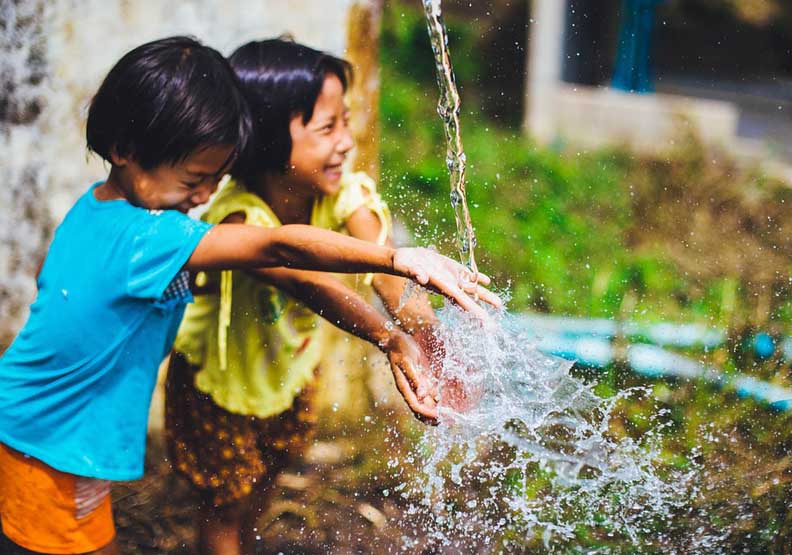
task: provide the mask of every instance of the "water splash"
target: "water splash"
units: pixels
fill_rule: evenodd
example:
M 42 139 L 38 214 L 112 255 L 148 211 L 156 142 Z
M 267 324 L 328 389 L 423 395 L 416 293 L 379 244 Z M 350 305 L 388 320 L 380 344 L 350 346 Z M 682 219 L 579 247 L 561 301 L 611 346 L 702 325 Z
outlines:
M 672 553 L 717 553 L 718 538 L 698 537 L 699 551 L 678 550 L 670 533 L 675 514 L 686 509 L 698 496 L 697 481 L 701 469 L 692 465 L 680 471 L 664 463 L 660 447 L 665 411 L 658 410 L 653 428 L 638 439 L 617 436 L 611 428 L 617 405 L 649 396 L 647 388 L 629 388 L 608 399 L 595 394 L 592 386 L 570 374 L 570 362 L 538 352 L 535 339 L 516 318 L 505 313 L 496 315 L 497 323 L 483 333 L 480 324 L 456 308 L 446 307 L 439 313 L 443 324 L 437 332 L 445 347 L 441 385 L 441 426 L 425 431 L 419 446 L 411 456 L 412 462 L 423 469 L 418 478 L 402 484 L 401 495 L 412 502 L 407 516 L 417 525 L 415 537 L 428 538 L 434 549 L 463 549 L 470 554 L 505 549 L 504 542 L 524 548 L 538 544 L 549 553 L 567 552 L 586 533 L 621 546 L 627 543 Z M 604 547 L 596 553 L 619 553 L 619 546 L 610 551 Z M 417 540 L 404 540 L 411 550 Z
M 466 200 L 465 180 L 466 160 L 461 137 L 459 116 L 460 106 L 460 99 L 457 89 L 448 46 L 448 39 L 442 17 L 441 0 L 423 0 L 429 34 L 436 66 L 437 79 L 440 95 L 437 110 L 444 126 L 447 144 L 446 163 L 450 173 L 451 190 L 450 199 L 454 212 L 457 232 L 456 237 L 460 259 L 474 274 L 474 281 L 477 270 L 474 253 L 476 240 Z

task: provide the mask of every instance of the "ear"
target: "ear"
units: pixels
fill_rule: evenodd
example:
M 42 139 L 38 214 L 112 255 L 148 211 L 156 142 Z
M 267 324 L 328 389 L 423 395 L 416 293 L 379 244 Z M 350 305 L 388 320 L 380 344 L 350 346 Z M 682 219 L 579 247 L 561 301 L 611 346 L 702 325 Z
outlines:
M 110 152 L 110 156 L 112 165 L 118 167 L 124 167 L 132 160 L 128 157 L 119 155 L 117 150 L 114 146 Z

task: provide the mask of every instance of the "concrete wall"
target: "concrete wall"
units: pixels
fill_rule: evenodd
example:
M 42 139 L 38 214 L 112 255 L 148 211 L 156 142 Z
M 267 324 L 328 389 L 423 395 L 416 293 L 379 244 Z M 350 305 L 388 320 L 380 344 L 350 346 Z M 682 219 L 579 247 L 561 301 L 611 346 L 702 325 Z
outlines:
M 107 170 L 98 158 L 86 156 L 84 132 L 85 111 L 90 98 L 111 66 L 129 49 L 145 41 L 174 34 L 192 34 L 226 54 L 248 40 L 290 33 L 297 40 L 339 55 L 350 54 L 358 74 L 351 97 L 356 138 L 362 146 L 357 166 L 377 171 L 377 108 L 378 91 L 377 52 L 380 0 L 27 0 L 26 2 L 0 2 L 0 179 L 4 185 L 0 189 L 0 351 L 7 344 L 27 317 L 27 307 L 36 293 L 32 277 L 47 248 L 52 231 L 76 198 L 91 182 L 104 178 Z
M 530 130 L 535 137 L 547 142 L 557 139 L 567 140 L 587 148 L 595 148 L 618 144 L 639 152 L 654 153 L 672 148 L 675 140 L 679 138 L 680 127 L 693 126 L 697 135 L 710 144 L 729 146 L 735 145 L 738 117 L 737 106 L 726 102 L 663 94 L 638 95 L 605 88 L 599 88 L 559 83 L 543 106 L 544 127 Z

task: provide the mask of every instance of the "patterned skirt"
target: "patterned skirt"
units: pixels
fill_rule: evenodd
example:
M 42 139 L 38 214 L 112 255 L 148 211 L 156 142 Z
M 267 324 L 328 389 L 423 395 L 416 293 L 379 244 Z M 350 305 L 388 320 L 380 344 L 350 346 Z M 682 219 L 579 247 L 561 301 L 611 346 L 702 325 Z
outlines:
M 194 384 L 198 368 L 191 366 L 181 354 L 174 352 L 171 357 L 166 384 L 166 402 L 165 418 L 166 440 L 172 466 L 218 507 L 241 501 L 255 490 L 260 490 L 273 482 L 278 473 L 298 459 L 312 439 L 316 416 L 312 408 L 316 380 L 302 390 L 290 409 L 272 417 L 264 418 L 232 413 L 218 406 L 210 396 L 197 389 Z

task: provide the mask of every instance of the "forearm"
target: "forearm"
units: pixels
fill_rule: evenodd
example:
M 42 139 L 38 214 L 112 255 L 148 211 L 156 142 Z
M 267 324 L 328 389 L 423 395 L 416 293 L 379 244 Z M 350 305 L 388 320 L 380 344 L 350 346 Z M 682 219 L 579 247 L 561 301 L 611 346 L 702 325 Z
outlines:
M 373 307 L 361 296 L 328 274 L 298 270 L 279 268 L 254 271 L 260 278 L 283 290 L 337 327 L 382 348 L 389 344 L 393 332 L 387 328 L 388 319 Z
M 282 266 L 298 269 L 306 269 L 344 273 L 362 273 L 371 272 L 394 273 L 394 248 L 374 245 L 343 235 L 307 225 L 288 225 L 273 229 L 237 223 L 223 223 L 213 227 L 201 240 L 185 267 L 191 271 L 208 270 L 245 269 Z
M 364 273 L 371 272 L 394 273 L 394 249 L 390 247 L 373 245 L 364 241 L 315 227 L 304 225 L 287 225 L 274 230 L 274 244 L 280 265 L 298 269 L 308 269 L 344 273 Z

